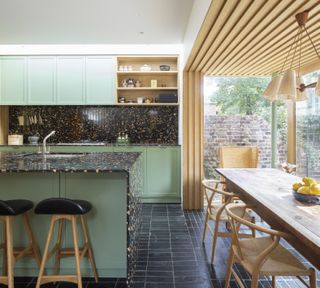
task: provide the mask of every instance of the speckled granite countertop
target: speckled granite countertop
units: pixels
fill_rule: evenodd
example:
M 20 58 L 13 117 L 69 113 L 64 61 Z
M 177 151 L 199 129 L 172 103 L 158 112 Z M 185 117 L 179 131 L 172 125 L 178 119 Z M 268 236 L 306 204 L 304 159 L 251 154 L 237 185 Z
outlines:
M 104 172 L 128 172 L 138 158 L 141 153 L 126 152 L 124 153 L 98 153 L 76 154 L 49 154 L 44 160 L 41 154 L 16 153 L 2 152 L 0 155 L 0 173 L 11 172 L 97 172 L 95 173 Z
M 129 143 L 125 144 L 117 143 L 97 142 L 87 143 L 82 143 L 78 142 L 80 143 L 48 143 L 47 146 L 95 146 L 116 147 L 124 147 L 128 146 L 133 147 L 131 146 L 147 147 L 151 146 L 152 147 L 178 147 L 182 145 L 178 144 L 167 144 L 147 143 Z M 16 145 L 0 144 L 0 147 L 22 147 L 27 146 L 25 147 L 36 146 L 42 146 L 41 142 L 38 144 L 30 144 Z

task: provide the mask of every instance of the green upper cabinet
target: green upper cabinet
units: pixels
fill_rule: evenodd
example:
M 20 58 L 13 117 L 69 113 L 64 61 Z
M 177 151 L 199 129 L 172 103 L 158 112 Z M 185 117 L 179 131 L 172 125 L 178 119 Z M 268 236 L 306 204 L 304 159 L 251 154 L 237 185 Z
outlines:
M 5 105 L 17 105 L 24 104 L 26 100 L 26 61 L 27 63 L 26 57 L 2 57 L 0 64 L 0 97 L 1 101 L 0 104 Z
M 152 201 L 155 197 L 160 203 L 162 198 L 166 202 L 170 201 L 171 198 L 173 202 L 180 202 L 180 190 L 181 184 L 180 169 L 181 165 L 180 160 L 180 147 L 147 147 L 147 186 L 145 190 L 143 195 L 144 199 L 148 199 Z
M 57 103 L 63 105 L 71 105 L 84 104 L 85 102 L 84 87 L 85 89 L 85 57 L 81 56 L 62 56 L 57 58 Z
M 111 105 L 115 104 L 115 57 L 99 56 L 87 56 L 86 59 L 86 104 L 100 104 Z
M 56 57 L 49 56 L 47 57 L 28 57 L 28 92 L 27 103 L 31 105 L 51 105 L 56 104 L 56 95 L 55 91 L 56 77 Z
M 115 57 L 107 56 L 30 56 L 26 57 L 22 56 L 0 57 L 0 105 L 107 105 L 113 105 L 116 103 L 115 94 L 115 70 L 116 64 Z

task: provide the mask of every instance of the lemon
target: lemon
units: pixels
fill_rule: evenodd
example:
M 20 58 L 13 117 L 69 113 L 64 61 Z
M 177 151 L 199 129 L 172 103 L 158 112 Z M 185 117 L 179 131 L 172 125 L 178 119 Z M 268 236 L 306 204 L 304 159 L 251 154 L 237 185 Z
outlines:
M 301 187 L 296 191 L 301 194 L 306 194 L 306 195 L 310 194 L 310 186 L 303 186 Z
M 298 189 L 304 185 L 303 183 L 299 182 L 295 183 L 292 185 L 293 190 L 297 191 Z
M 305 177 L 301 180 L 306 184 L 304 185 L 309 186 L 317 182 L 313 179 L 309 177 Z
M 312 184 L 310 187 L 310 194 L 320 196 L 320 184 Z

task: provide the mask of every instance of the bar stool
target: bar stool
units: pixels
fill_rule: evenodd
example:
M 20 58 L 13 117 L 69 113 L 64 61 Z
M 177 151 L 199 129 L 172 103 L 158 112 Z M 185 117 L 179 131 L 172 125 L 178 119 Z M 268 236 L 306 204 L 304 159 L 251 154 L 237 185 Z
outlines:
M 0 218 L 3 222 L 3 230 L 4 242 L 0 245 L 0 249 L 4 249 L 3 256 L 3 268 L 4 276 L 0 276 L 0 283 L 6 285 L 10 288 L 14 288 L 14 265 L 17 260 L 21 258 L 26 256 L 30 256 L 34 258 L 40 268 L 41 260 L 36 242 L 34 238 L 29 219 L 28 212 L 30 210 L 33 208 L 33 203 L 28 200 L 18 199 L 16 200 L 10 200 L 4 201 L 0 200 Z M 27 247 L 13 248 L 13 222 L 16 216 L 22 215 L 24 224 L 29 240 L 29 244 Z
M 80 262 L 83 257 L 88 257 L 93 270 L 95 281 L 98 282 L 98 275 L 93 253 L 90 242 L 87 226 L 85 220 L 84 215 L 90 211 L 92 207 L 89 202 L 82 200 L 75 200 L 64 198 L 50 198 L 42 201 L 36 206 L 35 211 L 36 214 L 43 214 L 52 215 L 48 235 L 37 281 L 36 288 L 38 288 L 43 284 L 51 282 L 57 282 L 61 281 L 70 282 L 77 284 L 79 288 L 82 288 L 82 281 L 80 267 Z M 71 256 L 75 256 L 76 271 L 76 275 L 63 275 L 59 274 L 60 262 L 60 258 Z M 71 221 L 74 248 L 61 248 L 62 244 L 63 228 L 66 220 Z M 55 255 L 54 275 L 44 275 L 45 266 L 49 258 L 54 255 Z M 82 248 L 79 248 L 77 230 L 77 221 L 79 217 L 82 229 L 84 244 Z M 57 240 L 52 250 L 49 253 L 49 248 L 56 222 L 59 224 L 58 231 Z

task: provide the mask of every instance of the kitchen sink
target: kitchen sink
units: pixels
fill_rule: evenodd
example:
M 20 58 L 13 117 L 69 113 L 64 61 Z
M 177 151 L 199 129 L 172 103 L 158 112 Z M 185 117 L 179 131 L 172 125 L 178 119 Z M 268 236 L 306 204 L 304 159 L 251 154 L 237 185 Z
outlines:
M 24 156 L 23 158 L 26 159 L 36 160 L 45 159 L 70 159 L 75 158 L 82 157 L 86 154 L 64 154 L 52 153 L 50 154 L 46 154 L 44 158 L 42 154 L 29 154 Z

